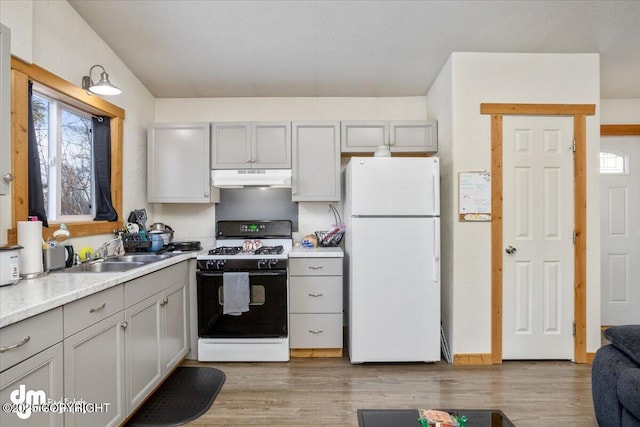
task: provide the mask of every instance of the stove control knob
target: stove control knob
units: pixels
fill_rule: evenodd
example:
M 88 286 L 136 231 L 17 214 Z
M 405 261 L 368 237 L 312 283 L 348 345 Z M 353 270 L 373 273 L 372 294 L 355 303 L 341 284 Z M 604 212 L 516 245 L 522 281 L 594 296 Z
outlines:
M 277 260 L 273 259 L 269 260 L 269 267 L 270 269 L 275 267 L 277 264 Z
M 257 265 L 258 269 L 261 269 L 266 267 L 267 265 L 267 260 L 263 259 L 262 259 L 258 261 Z
M 224 260 L 215 260 L 215 268 L 219 270 L 220 269 L 226 264 L 226 261 Z

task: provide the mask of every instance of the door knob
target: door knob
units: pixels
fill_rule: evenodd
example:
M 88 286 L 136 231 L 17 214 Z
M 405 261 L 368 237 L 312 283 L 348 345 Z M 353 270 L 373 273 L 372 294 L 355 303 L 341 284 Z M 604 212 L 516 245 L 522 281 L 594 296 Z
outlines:
M 505 250 L 506 253 L 510 255 L 511 255 L 517 252 L 517 249 L 511 246 L 507 246 Z

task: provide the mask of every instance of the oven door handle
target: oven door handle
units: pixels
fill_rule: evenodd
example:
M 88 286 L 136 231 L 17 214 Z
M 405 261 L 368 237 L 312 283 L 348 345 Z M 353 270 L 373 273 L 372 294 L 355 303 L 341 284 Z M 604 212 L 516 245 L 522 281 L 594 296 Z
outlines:
M 275 271 L 271 270 L 272 271 L 266 270 L 259 271 L 250 271 L 249 274 L 250 277 L 261 276 L 286 276 L 287 274 L 286 270 Z M 219 277 L 223 276 L 224 272 L 218 271 L 197 271 L 197 276 L 206 277 Z

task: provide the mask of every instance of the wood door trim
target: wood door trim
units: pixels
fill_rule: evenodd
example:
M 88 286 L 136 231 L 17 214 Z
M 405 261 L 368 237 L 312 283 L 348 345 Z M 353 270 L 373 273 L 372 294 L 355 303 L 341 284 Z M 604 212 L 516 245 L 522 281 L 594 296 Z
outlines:
M 492 268 L 491 277 L 492 333 L 491 340 L 492 348 L 491 359 L 494 364 L 502 364 L 502 319 L 503 315 L 502 302 L 503 282 L 502 278 L 503 268 L 502 256 L 503 236 L 502 228 L 503 224 L 502 208 L 503 172 L 502 156 L 503 148 L 503 115 L 528 115 L 573 116 L 576 148 L 574 159 L 574 226 L 577 234 L 574 249 L 574 319 L 575 323 L 574 358 L 575 363 L 587 363 L 586 342 L 586 290 L 587 286 L 586 261 L 587 224 L 586 185 L 587 170 L 586 165 L 586 116 L 595 114 L 595 104 L 501 104 L 481 103 L 481 114 L 491 114 L 492 220 L 491 232 L 492 236 Z
M 600 136 L 631 136 L 640 135 L 640 124 L 602 124 L 600 127 Z

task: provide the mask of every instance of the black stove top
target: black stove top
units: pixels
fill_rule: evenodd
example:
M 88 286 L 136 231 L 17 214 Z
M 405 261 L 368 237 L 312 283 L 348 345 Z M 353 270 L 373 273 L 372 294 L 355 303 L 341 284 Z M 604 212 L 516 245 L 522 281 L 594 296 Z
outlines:
M 276 255 L 281 254 L 285 251 L 283 245 L 277 245 L 275 246 L 261 246 L 255 249 L 251 250 L 246 250 L 241 246 L 222 246 L 212 249 L 207 253 L 210 255 L 222 255 L 226 256 L 241 255 Z

